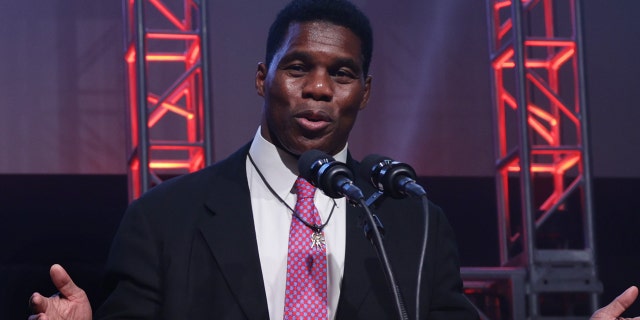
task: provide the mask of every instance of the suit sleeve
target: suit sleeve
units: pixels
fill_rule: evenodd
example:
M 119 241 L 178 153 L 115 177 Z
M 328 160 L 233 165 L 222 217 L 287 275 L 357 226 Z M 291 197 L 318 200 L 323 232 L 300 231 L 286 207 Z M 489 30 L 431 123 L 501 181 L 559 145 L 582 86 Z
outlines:
M 462 281 L 460 275 L 460 265 L 456 241 L 454 233 L 443 212 L 437 207 L 431 206 L 431 215 L 429 231 L 434 234 L 428 238 L 432 243 L 428 245 L 433 255 L 427 255 L 427 259 L 432 259 L 431 263 L 434 271 L 431 276 L 431 301 L 427 319 L 444 319 L 449 320 L 458 319 L 462 320 L 473 319 L 480 319 L 475 308 L 462 292 Z
M 137 201 L 130 206 L 124 216 L 118 231 L 114 239 L 105 272 L 104 285 L 108 295 L 104 303 L 96 312 L 95 319 L 154 319 L 159 317 L 161 303 L 162 298 L 160 293 L 161 283 L 160 253 L 161 245 L 155 236 L 152 225 L 144 213 L 141 202 Z

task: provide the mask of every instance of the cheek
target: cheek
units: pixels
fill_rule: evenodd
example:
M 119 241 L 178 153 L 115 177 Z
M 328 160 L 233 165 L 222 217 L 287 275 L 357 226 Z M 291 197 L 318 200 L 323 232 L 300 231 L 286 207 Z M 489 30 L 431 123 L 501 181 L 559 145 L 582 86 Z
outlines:
M 302 91 L 298 88 L 300 88 L 300 84 L 295 81 L 291 80 L 292 81 L 285 82 L 283 85 L 283 91 L 287 92 L 288 96 L 295 96 L 294 93 L 298 91 Z
M 280 79 L 275 78 L 271 85 L 269 88 L 269 92 L 271 100 L 275 100 L 280 103 L 296 97 L 296 91 L 298 91 L 298 84 L 293 81 L 287 81 Z
M 298 99 L 294 92 L 291 91 L 291 85 L 283 86 L 275 92 L 271 100 L 270 98 L 270 105 L 272 116 L 277 121 L 280 127 L 292 127 L 293 115 L 296 111 L 296 107 L 301 105 L 302 101 Z
M 341 113 L 346 116 L 349 115 L 354 115 L 358 113 L 362 108 L 364 98 L 362 94 L 358 93 L 359 94 L 346 94 L 339 98 L 341 101 L 342 108 Z

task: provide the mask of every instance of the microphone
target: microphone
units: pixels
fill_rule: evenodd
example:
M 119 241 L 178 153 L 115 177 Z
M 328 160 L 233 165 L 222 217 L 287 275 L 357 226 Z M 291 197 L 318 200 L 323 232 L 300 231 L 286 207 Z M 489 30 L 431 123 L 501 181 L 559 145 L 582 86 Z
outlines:
M 390 158 L 376 154 L 372 154 L 364 158 L 361 164 L 361 174 L 365 177 L 370 177 L 370 181 L 377 189 L 394 198 L 399 199 L 403 198 L 409 195 L 417 197 L 426 196 L 426 191 L 420 185 L 415 182 L 416 174 L 413 168 L 407 164 L 395 161 Z
M 337 161 L 332 157 L 321 151 L 313 149 L 305 152 L 301 155 L 298 161 L 298 167 L 301 176 L 315 186 L 322 190 L 328 196 L 332 198 L 340 198 L 344 196 L 351 201 L 358 203 L 358 200 L 363 200 L 364 196 L 361 190 L 353 184 L 353 174 L 349 168 L 343 163 Z

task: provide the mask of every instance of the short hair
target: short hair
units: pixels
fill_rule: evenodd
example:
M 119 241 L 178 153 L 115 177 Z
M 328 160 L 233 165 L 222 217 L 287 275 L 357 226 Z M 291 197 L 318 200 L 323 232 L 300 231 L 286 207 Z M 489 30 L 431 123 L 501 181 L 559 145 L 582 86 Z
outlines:
M 304 22 L 323 21 L 347 28 L 353 32 L 361 41 L 361 52 L 363 56 L 363 74 L 367 76 L 372 55 L 373 43 L 372 29 L 369 20 L 365 14 L 353 4 L 346 0 L 293 0 L 285 7 L 280 11 L 270 28 L 267 41 L 266 54 L 266 65 L 270 65 L 276 52 L 281 46 L 291 24 L 296 22 L 300 23 Z

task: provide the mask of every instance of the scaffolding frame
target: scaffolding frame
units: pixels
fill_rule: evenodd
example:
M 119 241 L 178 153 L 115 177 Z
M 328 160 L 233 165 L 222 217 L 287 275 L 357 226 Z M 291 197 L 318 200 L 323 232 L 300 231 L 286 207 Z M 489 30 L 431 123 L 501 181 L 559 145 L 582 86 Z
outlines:
M 603 290 L 597 275 L 593 221 L 592 184 L 587 119 L 582 39 L 581 0 L 487 0 L 487 8 L 494 119 L 496 190 L 497 198 L 500 264 L 498 268 L 463 268 L 462 274 L 466 284 L 478 279 L 490 282 L 518 280 L 512 268 L 526 271 L 524 291 L 512 290 L 510 298 L 513 320 L 516 314 L 526 314 L 528 319 L 586 319 L 598 308 L 598 294 Z M 547 306 L 563 304 L 559 311 Z M 564 302 L 550 301 L 553 297 L 561 297 Z M 528 310 L 518 310 L 524 307 L 525 298 Z
M 123 0 L 125 19 L 125 51 L 127 94 L 128 160 L 129 201 L 136 199 L 149 189 L 170 177 L 196 171 L 210 164 L 213 158 L 211 141 L 210 88 L 208 57 L 206 0 L 176 0 L 172 1 L 152 0 Z

